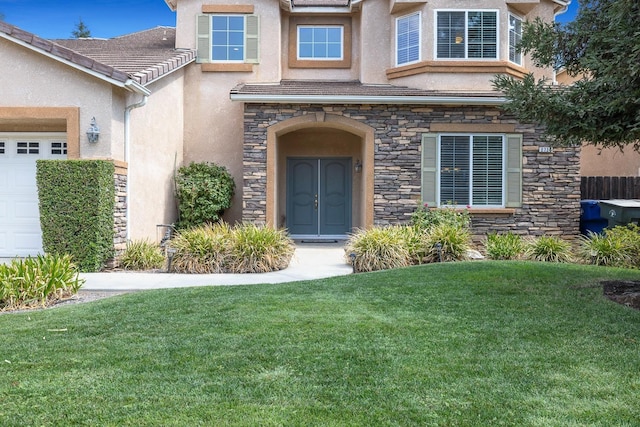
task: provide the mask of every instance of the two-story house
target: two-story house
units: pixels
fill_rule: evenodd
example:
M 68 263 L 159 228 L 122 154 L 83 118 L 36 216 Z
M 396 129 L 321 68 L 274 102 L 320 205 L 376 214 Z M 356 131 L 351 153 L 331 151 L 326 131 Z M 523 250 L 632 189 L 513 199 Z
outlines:
M 548 234 L 577 235 L 579 226 L 579 149 L 552 149 L 542 142 L 542 129 L 535 124 L 521 123 L 500 111 L 505 99 L 492 89 L 492 76 L 502 73 L 519 77 L 530 71 L 551 78 L 551 70 L 537 69 L 515 49 L 525 20 L 541 17 L 549 21 L 567 8 L 566 0 L 358 0 L 233 0 L 165 0 L 177 16 L 176 30 L 161 28 L 108 40 L 43 40 L 8 25 L 0 25 L 0 54 L 10 61 L 0 61 L 0 73 L 6 77 L 0 84 L 0 140 L 13 150 L 21 140 L 21 133 L 51 130 L 70 147 L 66 158 L 108 158 L 117 163 L 126 182 L 126 238 L 156 237 L 156 225 L 176 219 L 171 182 L 176 166 L 208 160 L 228 167 L 238 186 L 233 206 L 224 217 L 229 221 L 250 221 L 286 227 L 295 238 L 341 238 L 356 228 L 407 222 L 418 205 L 467 207 L 473 216 L 474 232 L 509 231 L 534 235 Z M 102 128 L 101 142 L 91 143 L 83 134 L 93 116 Z M 0 185 L 0 203 L 15 198 Z M 0 151 L 0 166 L 10 162 Z
M 287 227 L 292 235 L 302 237 L 341 237 L 355 228 L 406 221 L 421 201 L 432 207 L 450 205 L 471 209 L 476 232 L 509 230 L 530 234 L 577 234 L 579 192 L 577 151 L 548 148 L 541 141 L 541 129 L 534 124 L 519 123 L 499 110 L 505 98 L 492 90 L 491 80 L 498 72 L 518 77 L 529 71 L 552 78 L 551 70 L 536 69 L 516 48 L 525 20 L 540 17 L 550 22 L 567 7 L 567 0 L 464 1 L 432 0 L 269 0 L 246 2 L 167 0 L 168 5 L 177 11 L 177 46 L 197 49 L 197 64 L 188 70 L 185 109 L 185 161 L 208 159 L 224 162 L 242 185 L 233 214 L 236 218 Z

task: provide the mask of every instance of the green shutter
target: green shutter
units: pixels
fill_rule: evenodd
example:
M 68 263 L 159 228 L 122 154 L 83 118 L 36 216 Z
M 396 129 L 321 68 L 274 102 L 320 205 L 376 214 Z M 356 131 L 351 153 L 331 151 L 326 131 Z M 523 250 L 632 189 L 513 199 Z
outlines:
M 197 62 L 202 63 L 210 62 L 211 58 L 211 20 L 210 15 L 197 15 Z
M 437 202 L 436 198 L 437 192 L 437 143 L 438 139 L 437 134 L 429 134 L 423 134 L 422 141 L 422 202 L 427 204 L 431 207 L 437 206 Z
M 257 15 L 246 15 L 246 28 L 245 41 L 246 47 L 245 62 L 250 63 L 259 63 L 259 19 Z
M 522 135 L 506 135 L 507 146 L 506 149 L 506 180 L 505 184 L 506 190 L 506 207 L 520 207 L 522 203 Z

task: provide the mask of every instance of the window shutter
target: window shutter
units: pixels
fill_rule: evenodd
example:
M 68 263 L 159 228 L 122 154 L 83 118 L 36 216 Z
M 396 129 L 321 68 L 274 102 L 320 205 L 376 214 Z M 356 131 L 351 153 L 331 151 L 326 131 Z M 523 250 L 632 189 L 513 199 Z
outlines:
M 197 63 L 210 62 L 211 58 L 211 22 L 210 15 L 197 15 Z
M 427 204 L 431 207 L 437 207 L 437 201 L 436 197 L 437 193 L 437 134 L 428 133 L 423 135 L 422 140 L 422 202 Z
M 250 63 L 259 63 L 259 17 L 256 15 L 246 15 L 246 32 L 245 36 L 246 52 L 245 62 Z
M 506 180 L 505 184 L 506 188 L 506 207 L 520 207 L 522 204 L 522 135 L 506 135 L 507 146 L 506 149 Z

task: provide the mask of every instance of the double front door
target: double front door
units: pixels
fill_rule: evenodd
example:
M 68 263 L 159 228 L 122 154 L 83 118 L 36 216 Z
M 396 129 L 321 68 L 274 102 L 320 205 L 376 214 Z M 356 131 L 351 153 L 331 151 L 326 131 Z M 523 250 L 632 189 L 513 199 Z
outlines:
M 352 213 L 352 190 L 351 158 L 287 158 L 286 222 L 290 235 L 302 237 L 316 237 L 343 236 L 351 231 Z

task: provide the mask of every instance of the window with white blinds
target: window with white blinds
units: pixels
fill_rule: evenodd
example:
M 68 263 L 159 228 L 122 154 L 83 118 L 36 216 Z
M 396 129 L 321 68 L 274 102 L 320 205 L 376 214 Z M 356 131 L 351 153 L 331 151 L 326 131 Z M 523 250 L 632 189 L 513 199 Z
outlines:
M 399 17 L 396 21 L 396 66 L 419 61 L 420 57 L 421 34 L 420 25 L 421 17 L 420 13 L 415 13 L 407 16 Z
M 437 45 L 436 58 L 441 59 L 498 59 L 498 11 L 437 11 L 436 35 Z
M 503 206 L 504 141 L 502 136 L 490 135 L 441 135 L 439 153 L 439 205 L 467 206 Z
M 518 46 L 522 39 L 522 20 L 514 15 L 509 15 L 509 60 L 515 64 L 522 65 L 522 53 L 519 51 Z

